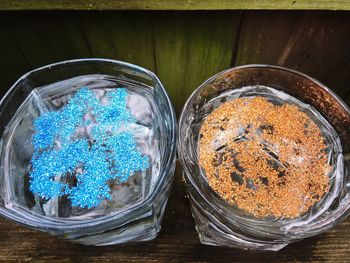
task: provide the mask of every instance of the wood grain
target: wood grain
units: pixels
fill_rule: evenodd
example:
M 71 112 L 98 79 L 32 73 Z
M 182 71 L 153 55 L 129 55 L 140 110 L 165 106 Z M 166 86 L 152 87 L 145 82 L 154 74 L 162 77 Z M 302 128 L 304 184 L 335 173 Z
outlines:
M 25 57 L 32 69 L 48 64 L 59 61 L 84 57 L 90 57 L 92 56 L 79 24 L 79 18 L 77 15 L 73 16 L 66 16 L 56 13 L 24 13 L 20 12 L 18 13 L 6 14 L 2 15 L 2 19 L 8 30 L 10 31 L 17 46 Z M 4 49 L 2 53 L 6 52 Z
M 112 0 L 77 0 L 73 1 L 69 0 L 58 0 L 54 1 L 50 0 L 2 0 L 0 6 L 0 10 L 237 10 L 250 9 L 295 10 L 350 10 L 350 1 L 346 0 L 319 0 L 315 1 L 303 0 L 258 0 L 260 1 L 248 0 L 244 1 L 238 0 L 223 0 L 219 1 L 205 0 L 130 0 L 126 1 Z
M 173 101 L 175 108 L 179 112 L 186 100 L 194 90 L 204 81 L 211 76 L 222 70 L 230 67 L 232 56 L 232 50 L 235 44 L 241 16 L 241 12 L 228 12 L 214 13 L 210 12 L 190 13 L 176 13 L 172 12 L 159 14 L 153 21 L 153 32 L 156 67 L 156 72 L 167 89 Z
M 129 12 L 97 13 L 84 16 L 81 21 L 88 44 L 94 57 L 105 57 L 124 61 L 142 66 L 156 73 L 162 81 L 170 95 L 175 107 L 179 112 L 187 98 L 198 85 L 213 74 L 230 66 L 233 46 L 236 40 L 240 16 L 240 12 L 226 12 L 218 14 L 208 12 L 194 13 L 181 13 L 173 12 L 159 13 L 153 12 L 147 13 L 143 12 L 137 13 Z
M 7 27 L 5 22 L 0 18 L 0 28 L 1 36 L 0 47 L 1 53 L 0 51 L 1 56 L 0 63 L 0 97 L 4 94 L 15 81 L 19 77 L 31 68 L 29 63 L 21 51 L 16 42 L 13 38 L 11 31 Z
M 237 65 L 252 63 L 257 63 L 279 65 L 288 67 L 305 73 L 319 80 L 335 91 L 339 96 L 344 97 L 350 90 L 348 83 L 350 67 L 350 30 L 350 17 L 348 12 L 278 12 L 270 11 L 262 12 L 250 11 L 245 13 L 242 27 L 237 56 L 235 63 Z
M 154 15 L 151 13 L 140 12 L 142 13 L 122 12 L 108 12 L 104 13 L 84 14 L 81 18 L 80 22 L 89 46 L 90 46 L 93 57 L 99 57 L 115 59 L 139 65 L 155 72 L 154 52 L 152 42 L 152 24 L 151 20 Z
M 4 219 L 0 219 L 0 262 L 25 262 L 29 261 L 38 262 L 283 262 L 347 262 L 350 244 L 350 218 L 334 229 L 322 235 L 304 240 L 298 243 L 292 244 L 277 253 L 271 252 L 255 252 L 243 251 L 231 248 L 216 247 L 201 245 L 194 227 L 194 222 L 191 216 L 188 199 L 185 198 L 185 188 L 180 176 L 179 168 L 176 177 L 162 224 L 162 229 L 157 239 L 150 242 L 135 244 L 104 247 L 89 247 L 73 244 L 67 241 L 19 226 Z
M 51 63 L 68 59 L 90 57 L 101 57 L 121 60 L 140 65 L 156 73 L 165 85 L 178 113 L 192 91 L 207 78 L 220 71 L 233 65 L 256 63 L 276 64 L 296 69 L 320 80 L 338 93 L 341 97 L 345 97 L 350 90 L 347 84 L 350 67 L 350 33 L 350 17 L 347 12 L 267 11 L 233 11 L 161 12 L 129 11 L 109 12 L 21 12 L 0 14 L 3 27 L 2 32 L 3 44 L 2 53 L 4 58 L 13 57 L 2 61 L 5 72 L 3 79 L 4 90 L 27 70 Z

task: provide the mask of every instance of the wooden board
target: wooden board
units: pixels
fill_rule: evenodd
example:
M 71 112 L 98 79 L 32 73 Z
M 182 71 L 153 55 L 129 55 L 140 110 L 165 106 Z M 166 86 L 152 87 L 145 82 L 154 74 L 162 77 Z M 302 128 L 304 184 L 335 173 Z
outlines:
M 52 63 L 65 60 L 92 56 L 80 26 L 80 16 L 67 16 L 57 13 L 23 13 L 2 14 L 2 18 L 8 30 L 10 31 L 17 46 L 25 57 L 32 69 Z M 2 52 L 5 53 L 4 49 Z
M 2 96 L 21 75 L 28 71 L 31 67 L 29 62 L 24 55 L 17 45 L 17 44 L 13 37 L 12 32 L 8 28 L 4 20 L 0 19 L 0 29 L 1 35 L 0 48 L 1 52 L 0 67 L 0 96 Z
M 243 22 L 235 64 L 237 65 L 254 63 L 278 65 L 285 66 L 305 73 L 319 80 L 335 91 L 339 96 L 344 97 L 349 93 L 350 89 L 349 83 L 350 61 L 350 34 L 347 33 L 350 27 L 350 16 L 348 12 L 297 12 L 293 11 L 283 12 L 277 12 L 273 11 L 265 12 L 249 11 L 244 14 Z
M 344 98 L 350 92 L 347 83 L 350 67 L 350 36 L 347 32 L 350 27 L 350 17 L 347 12 L 320 11 L 316 12 L 276 11 L 223 11 L 213 12 L 205 11 L 171 12 L 120 11 L 116 12 L 21 12 L 0 14 L 3 27 L 2 56 L 15 58 L 4 59 L 2 68 L 7 72 L 2 78 L 4 90 L 27 70 L 55 62 L 74 58 L 99 57 L 116 59 L 140 65 L 156 73 L 165 85 L 178 113 L 185 101 L 195 88 L 212 75 L 233 65 L 256 63 L 278 64 L 302 71 L 322 81 Z
M 86 15 L 81 23 L 94 57 L 106 57 L 133 63 L 144 67 L 156 73 L 167 89 L 178 113 L 187 98 L 195 88 L 207 78 L 219 71 L 229 67 L 231 62 L 232 49 L 234 45 L 239 23 L 240 13 L 223 13 L 219 14 L 211 13 L 183 13 L 169 12 L 160 14 L 152 12 L 146 13 L 121 12 L 116 13 L 109 13 Z M 227 25 L 229 30 L 224 27 L 220 25 Z
M 93 57 L 109 58 L 124 61 L 142 66 L 154 72 L 155 70 L 154 52 L 152 42 L 152 14 L 143 12 L 138 14 L 127 12 L 107 12 L 105 13 L 92 13 L 79 16 L 82 29 L 85 35 Z
M 156 72 L 167 89 L 173 101 L 175 108 L 179 113 L 184 103 L 193 91 L 197 87 L 208 78 L 220 71 L 230 67 L 232 56 L 232 50 L 236 43 L 241 16 L 241 12 L 234 12 L 212 13 L 208 12 L 194 13 L 173 13 L 157 14 L 157 18 L 153 19 L 153 32 L 156 67 Z
M 219 1 L 205 0 L 129 0 L 125 1 L 115 0 L 58 0 L 54 1 L 50 0 L 2 0 L 0 6 L 0 10 L 231 10 L 254 9 L 285 10 L 350 10 L 350 0 L 316 0 L 312 1 L 308 0 L 261 0 L 257 1 L 253 0 L 223 0 Z
M 266 262 L 270 263 L 277 262 L 348 262 L 350 247 L 350 218 L 332 230 L 319 236 L 307 239 L 291 245 L 276 253 L 272 252 L 263 253 L 244 251 L 238 249 L 201 245 L 198 238 L 190 211 L 189 202 L 185 197 L 185 188 L 180 176 L 179 168 L 162 224 L 162 229 L 158 237 L 154 241 L 136 244 L 102 247 L 88 247 L 70 243 L 52 236 L 34 231 L 15 224 L 0 218 L 0 262 L 25 262 L 29 261 L 38 262 L 167 262 Z

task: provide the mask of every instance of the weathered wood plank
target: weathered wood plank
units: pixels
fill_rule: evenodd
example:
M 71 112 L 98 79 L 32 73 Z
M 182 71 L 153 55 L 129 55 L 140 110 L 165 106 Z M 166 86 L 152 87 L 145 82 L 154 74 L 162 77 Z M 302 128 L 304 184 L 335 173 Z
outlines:
M 210 76 L 230 66 L 232 55 L 232 48 L 236 42 L 237 33 L 240 21 L 241 13 L 237 12 L 211 13 L 212 12 L 189 13 L 173 13 L 166 13 L 158 14 L 153 21 L 154 29 L 154 41 L 156 64 L 156 70 L 158 75 L 165 85 L 172 98 L 176 109 L 180 111 L 184 103 L 193 91 L 197 87 Z
M 281 10 L 350 10 L 350 0 L 319 0 L 315 1 L 305 0 L 261 0 L 257 1 L 253 0 L 224 0 L 220 1 L 204 0 L 198 0 L 194 1 L 190 0 L 130 0 L 126 1 L 112 0 L 77 0 L 73 1 L 69 0 L 58 0 L 54 1 L 50 0 L 2 0 L 0 4 L 0 10 L 229 10 L 258 9 Z
M 350 15 L 346 12 L 286 12 L 266 11 L 262 12 L 248 11 L 244 16 L 241 36 L 235 63 L 236 65 L 252 63 L 272 64 L 284 66 L 298 70 L 318 79 L 343 97 L 350 91 L 348 72 L 350 72 L 350 34 L 348 34 L 350 26 Z
M 350 244 L 350 218 L 332 230 L 317 237 L 307 239 L 295 244 L 290 245 L 278 252 L 257 253 L 229 248 L 200 245 L 191 214 L 188 199 L 185 198 L 185 191 L 183 182 L 180 176 L 179 168 L 162 224 L 162 229 L 158 237 L 154 241 L 128 245 L 101 247 L 87 247 L 70 243 L 60 239 L 19 226 L 4 219 L 0 219 L 0 262 L 25 262 L 29 261 L 38 262 L 262 262 L 347 262 Z
M 96 57 L 108 58 L 120 60 L 139 65 L 153 71 L 155 70 L 154 51 L 152 41 L 152 29 L 151 20 L 154 14 L 142 12 L 112 12 L 107 12 L 105 13 L 101 13 L 85 14 L 81 22 L 84 31 L 93 56 Z
M 14 40 L 12 35 L 10 31 L 7 27 L 1 16 L 0 19 L 0 32 L 1 36 L 0 47 L 0 52 L 1 56 L 0 63 L 0 97 L 10 88 L 19 77 L 25 73 L 30 69 L 30 65 L 28 61 Z
M 84 57 L 91 57 L 92 55 L 90 51 L 85 38 L 79 24 L 81 19 L 81 15 L 75 14 L 66 15 L 57 13 L 6 13 L 1 16 L 5 22 L 6 26 L 13 36 L 15 41 L 30 64 L 32 69 L 38 67 L 48 64 L 60 61 Z M 7 52 L 3 49 L 3 53 Z
M 213 74 L 230 66 L 233 45 L 235 41 L 240 16 L 240 12 L 215 14 L 206 12 L 194 13 L 152 13 L 116 12 L 118 13 L 88 14 L 82 22 L 82 26 L 94 57 L 106 57 L 121 60 L 139 65 L 155 72 L 164 84 L 174 103 L 175 107 L 179 112 L 187 98 L 200 83 Z

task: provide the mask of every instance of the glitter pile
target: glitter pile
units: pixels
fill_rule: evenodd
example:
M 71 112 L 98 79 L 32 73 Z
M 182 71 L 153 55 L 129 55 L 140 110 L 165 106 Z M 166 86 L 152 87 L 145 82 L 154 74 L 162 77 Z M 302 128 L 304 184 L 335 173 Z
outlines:
M 325 143 L 319 128 L 309 117 L 306 113 L 300 111 L 297 106 L 289 104 L 275 105 L 262 97 L 252 97 L 248 98 L 238 98 L 224 103 L 207 116 L 200 130 L 199 149 L 199 164 L 204 170 L 210 186 L 226 201 L 251 215 L 258 217 L 272 216 L 277 217 L 294 218 L 303 214 L 323 198 L 329 188 L 329 174 L 332 168 L 328 163 Z
M 73 207 L 90 208 L 98 206 L 102 201 L 111 198 L 109 182 L 116 179 L 121 183 L 126 181 L 128 177 L 138 171 L 145 171 L 149 165 L 149 160 L 147 156 L 143 156 L 137 149 L 135 139 L 132 132 L 132 125 L 136 122 L 127 107 L 127 91 L 123 87 L 107 92 L 103 99 L 99 99 L 94 92 L 86 88 L 82 88 L 76 92 L 64 107 L 57 111 L 42 113 L 34 122 L 34 133 L 32 139 L 32 143 L 34 147 L 34 153 L 31 161 L 30 182 L 31 191 L 44 199 L 48 200 L 66 195 L 71 201 Z

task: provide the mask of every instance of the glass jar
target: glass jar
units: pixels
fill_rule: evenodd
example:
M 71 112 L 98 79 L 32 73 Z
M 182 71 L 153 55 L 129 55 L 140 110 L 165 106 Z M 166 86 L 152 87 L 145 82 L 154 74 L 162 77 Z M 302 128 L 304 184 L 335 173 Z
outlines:
M 52 64 L 32 71 L 24 75 L 13 85 L 0 102 L 1 137 L 0 204 L 0 214 L 9 219 L 37 230 L 51 233 L 81 244 L 98 246 L 116 244 L 132 241 L 144 241 L 154 239 L 159 231 L 161 221 L 168 198 L 175 167 L 175 146 L 176 118 L 170 101 L 159 79 L 151 72 L 138 66 L 118 61 L 105 59 L 79 59 Z M 150 166 L 144 171 L 130 177 L 126 182 L 111 186 L 111 199 L 102 201 L 99 206 L 90 209 L 73 207 L 65 195 L 48 201 L 32 193 L 29 186 L 30 180 L 31 159 L 33 155 L 33 146 L 31 142 L 34 119 L 45 112 L 59 110 L 77 90 L 84 87 L 98 92 L 102 89 L 114 90 L 121 87 L 126 89 L 128 95 L 127 106 L 136 120 L 135 127 L 137 126 L 136 145 L 149 159 Z
M 179 123 L 178 146 L 178 155 L 183 168 L 183 172 L 191 205 L 192 213 L 196 223 L 196 227 L 200 240 L 204 244 L 252 249 L 277 251 L 290 243 L 325 232 L 336 225 L 349 214 L 350 202 L 349 186 L 350 166 L 350 110 L 340 98 L 324 85 L 311 77 L 293 70 L 275 66 L 263 65 L 248 65 L 228 69 L 210 78 L 196 89 L 186 103 L 182 112 Z M 320 118 L 325 119 L 336 133 L 329 144 L 330 153 L 329 160 L 335 168 L 330 178 L 330 188 L 323 198 L 307 212 L 296 218 L 290 219 L 282 217 L 256 217 L 243 212 L 222 199 L 210 186 L 207 179 L 198 163 L 198 144 L 200 129 L 207 115 L 223 103 L 234 98 L 261 95 L 268 97 L 274 92 L 265 88 L 272 88 L 278 92 L 292 96 L 310 110 L 315 110 L 320 114 Z M 246 94 L 245 87 L 258 87 L 259 92 L 251 91 Z

